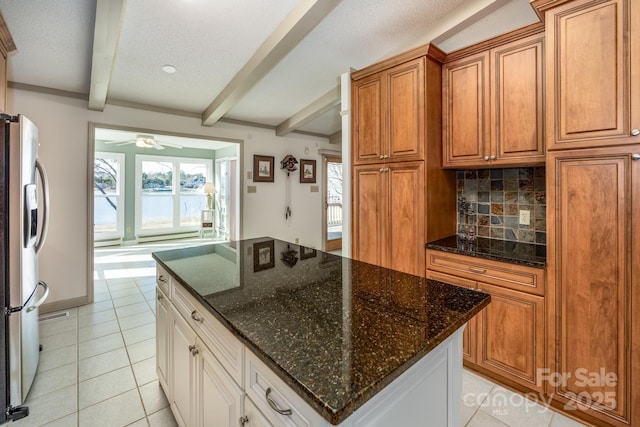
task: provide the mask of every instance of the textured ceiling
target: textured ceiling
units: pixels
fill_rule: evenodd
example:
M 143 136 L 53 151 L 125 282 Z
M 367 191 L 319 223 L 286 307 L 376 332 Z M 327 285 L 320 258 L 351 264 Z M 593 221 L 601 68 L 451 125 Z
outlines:
M 339 85 L 340 75 L 350 69 L 358 69 L 425 43 L 436 37 L 444 51 L 451 51 L 536 21 L 536 17 L 526 0 L 342 0 L 313 28 L 229 108 L 223 117 L 272 126 L 279 125 Z M 122 101 L 201 114 L 223 90 L 295 8 L 315 0 L 129 0 L 125 4 L 106 102 Z M 1 0 L 0 10 L 11 32 L 18 50 L 10 55 L 8 77 L 13 82 L 87 94 L 90 90 L 93 41 L 96 18 L 96 0 Z M 301 131 L 330 135 L 340 130 L 341 121 L 337 107 L 298 127 Z M 172 64 L 179 70 L 174 74 L 166 74 L 161 69 L 164 64 Z

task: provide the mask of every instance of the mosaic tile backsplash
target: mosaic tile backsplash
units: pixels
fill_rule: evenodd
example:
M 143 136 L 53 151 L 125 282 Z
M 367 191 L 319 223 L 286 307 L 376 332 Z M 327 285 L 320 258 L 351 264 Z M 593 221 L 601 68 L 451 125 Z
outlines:
M 457 211 L 457 220 L 458 234 L 536 244 L 546 245 L 546 207 L 545 168 L 541 167 L 527 168 L 493 169 L 457 171 L 457 190 L 458 194 Z M 530 225 L 519 224 L 520 210 L 530 210 Z

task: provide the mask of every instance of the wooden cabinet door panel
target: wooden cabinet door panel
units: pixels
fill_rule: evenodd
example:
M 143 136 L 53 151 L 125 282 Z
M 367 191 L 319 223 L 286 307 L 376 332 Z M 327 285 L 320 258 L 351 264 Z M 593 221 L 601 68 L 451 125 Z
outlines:
M 383 145 L 387 142 L 383 140 L 383 114 L 386 114 L 383 106 L 382 93 L 383 95 L 382 80 L 380 73 L 359 81 L 353 82 L 352 89 L 353 101 L 352 99 L 354 121 L 353 126 L 354 141 L 353 146 L 354 150 L 353 154 L 354 164 L 379 161 L 383 153 Z
M 630 137 L 631 126 L 638 128 L 640 124 L 630 124 L 631 104 L 639 101 L 630 99 L 631 89 L 637 83 L 630 80 L 630 60 L 635 60 L 633 73 L 637 74 L 638 58 L 630 58 L 631 43 L 637 44 L 638 40 L 631 40 L 630 26 L 637 26 L 640 22 L 631 22 L 630 8 L 639 7 L 630 0 L 609 0 L 605 1 L 577 0 L 551 10 L 546 14 L 547 60 L 547 121 L 548 125 L 547 140 L 549 149 L 572 148 L 614 145 L 634 142 Z M 640 141 L 640 137 L 635 137 L 635 141 Z
M 544 367 L 544 355 L 545 351 L 544 342 L 545 325 L 544 320 L 544 298 L 479 282 L 478 289 L 491 294 L 491 303 L 478 315 L 479 346 L 477 358 L 477 363 L 481 366 L 492 370 L 503 376 L 539 392 L 543 392 L 543 382 L 538 383 L 538 368 Z
M 424 236 L 424 162 L 406 162 L 404 163 L 387 164 L 382 176 L 387 180 L 388 196 L 385 218 L 388 218 L 388 225 L 383 242 L 388 257 L 384 265 L 390 269 L 420 276 L 425 276 Z
M 477 345 L 477 315 L 468 322 L 463 334 L 463 355 L 464 359 L 472 363 L 476 363 Z M 474 281 L 447 274 L 427 270 L 426 278 L 471 289 L 476 289 L 478 284 Z
M 513 163 L 514 160 L 543 163 L 545 158 L 544 142 L 543 87 L 543 53 L 544 37 L 537 35 L 491 50 L 492 81 L 494 84 L 491 90 L 491 136 L 492 146 L 490 154 L 496 158 L 491 164 Z
M 416 160 L 422 159 L 423 154 L 424 134 L 425 82 L 425 59 L 423 57 L 393 68 L 386 73 L 388 114 L 389 118 L 388 127 L 389 140 L 388 155 L 390 160 L 414 158 Z
M 354 168 L 353 181 L 353 245 L 352 250 L 354 259 L 382 266 L 383 262 L 382 251 L 386 244 L 382 234 L 383 221 L 388 219 L 384 216 L 386 201 L 386 183 L 383 179 L 383 173 L 380 166 L 375 165 L 371 166 L 358 166 Z
M 471 165 L 476 165 L 483 162 L 488 152 L 489 136 L 489 129 L 486 123 L 489 112 L 489 52 L 443 65 L 443 150 L 444 154 L 443 165 L 449 167 Z
M 549 191 L 552 219 L 550 237 L 551 314 L 557 322 L 551 333 L 557 347 L 550 357 L 555 372 L 571 373 L 572 377 L 555 388 L 556 395 L 569 401 L 575 401 L 578 396 L 588 395 L 593 403 L 594 416 L 609 420 L 630 420 L 631 402 L 630 382 L 633 374 L 638 381 L 638 365 L 634 375 L 630 363 L 640 363 L 640 357 L 631 354 L 629 348 L 640 336 L 636 333 L 632 336 L 632 323 L 638 323 L 637 308 L 632 310 L 631 302 L 638 290 L 632 276 L 634 263 L 639 259 L 632 246 L 639 210 L 636 202 L 640 193 L 638 182 L 632 181 L 640 166 L 631 156 L 638 146 L 585 150 L 553 154 L 548 161 L 554 180 Z M 575 376 L 578 370 L 587 373 L 600 373 L 602 369 L 615 375 L 617 380 L 609 383 L 586 384 Z M 605 395 L 612 399 L 601 399 Z

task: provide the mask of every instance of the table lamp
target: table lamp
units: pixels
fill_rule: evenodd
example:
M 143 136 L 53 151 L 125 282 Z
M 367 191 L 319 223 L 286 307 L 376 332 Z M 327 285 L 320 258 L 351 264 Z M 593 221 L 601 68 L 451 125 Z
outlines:
M 215 193 L 215 189 L 213 183 L 209 182 L 206 182 L 204 186 L 204 192 L 206 193 L 208 210 L 213 210 L 213 206 L 212 201 L 213 203 L 212 193 Z

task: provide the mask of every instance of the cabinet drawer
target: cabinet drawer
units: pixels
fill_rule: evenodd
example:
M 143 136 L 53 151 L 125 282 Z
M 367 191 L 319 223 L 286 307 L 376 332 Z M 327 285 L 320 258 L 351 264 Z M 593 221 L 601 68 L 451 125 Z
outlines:
M 249 398 L 274 426 L 298 427 L 307 426 L 319 426 L 326 425 L 325 420 L 305 402 L 270 369 L 259 360 L 256 355 L 247 350 L 246 357 L 246 364 L 245 391 Z M 272 405 L 281 410 L 291 410 L 290 415 L 283 415 L 277 412 Z
M 173 293 L 172 298 L 172 302 L 178 311 L 186 320 L 196 332 L 233 379 L 241 386 L 243 382 L 244 345 L 226 328 L 212 315 L 207 311 L 203 309 L 201 304 L 180 285 L 176 281 L 172 287 Z
M 454 275 L 472 280 L 488 282 L 492 284 L 543 296 L 545 291 L 545 270 L 537 268 L 471 257 L 443 252 L 435 250 L 427 250 L 427 269 Z
M 157 286 L 161 289 L 165 296 L 171 297 L 170 289 L 171 285 L 171 276 L 166 272 L 167 271 L 158 264 L 156 267 L 156 282 Z

